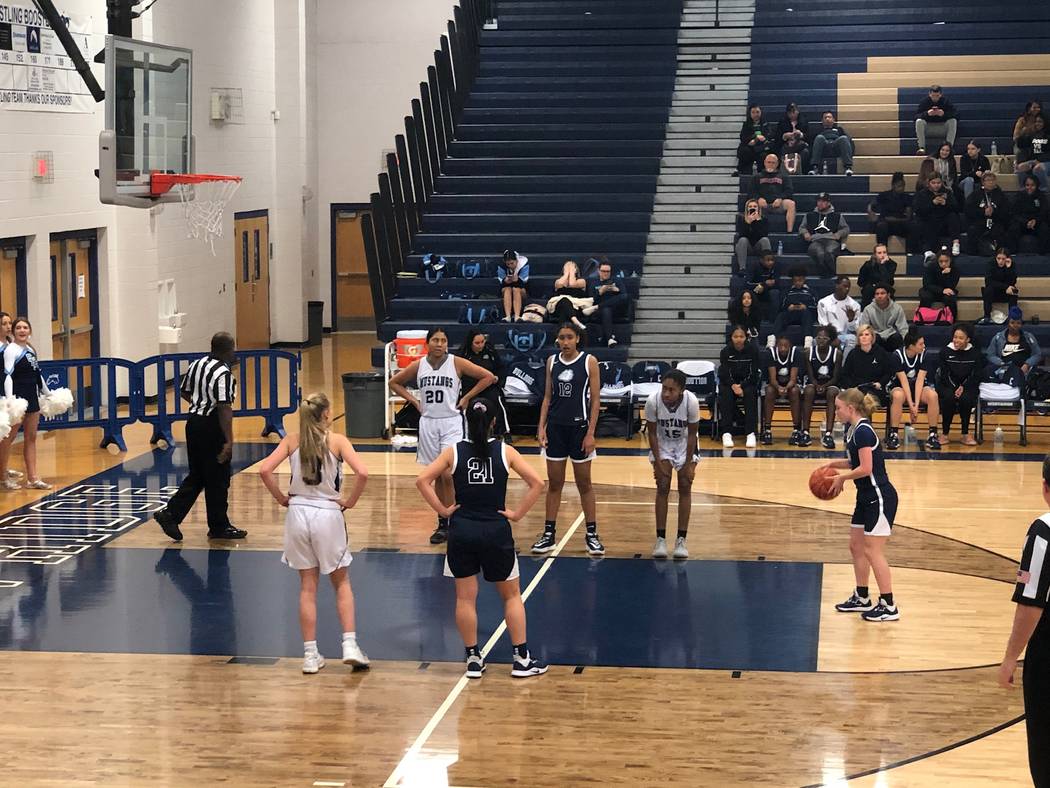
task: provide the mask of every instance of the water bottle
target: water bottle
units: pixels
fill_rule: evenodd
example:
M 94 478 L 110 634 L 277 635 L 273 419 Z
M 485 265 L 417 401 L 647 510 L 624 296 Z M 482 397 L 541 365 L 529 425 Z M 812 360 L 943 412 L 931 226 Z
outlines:
M 777 254 L 778 256 L 782 256 L 784 252 L 784 245 L 782 240 L 778 242 L 777 250 Z
M 994 435 L 994 441 L 997 443 L 1001 443 L 1003 440 L 1003 431 L 1001 426 L 997 425 Z
M 998 155 L 997 140 L 993 139 L 991 143 L 990 151 L 993 156 Z
M 822 169 L 822 174 L 827 176 L 828 172 L 828 164 L 826 160 L 823 162 Z

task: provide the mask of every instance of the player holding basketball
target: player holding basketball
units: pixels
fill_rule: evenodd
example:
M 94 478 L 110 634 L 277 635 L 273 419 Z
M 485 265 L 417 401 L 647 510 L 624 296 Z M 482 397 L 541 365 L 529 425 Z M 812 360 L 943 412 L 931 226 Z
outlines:
M 478 648 L 476 600 L 478 591 L 477 573 L 482 572 L 486 580 L 495 584 L 504 604 L 504 614 L 513 649 L 512 677 L 524 678 L 545 673 L 548 666 L 530 656 L 526 641 L 526 615 L 519 587 L 519 570 L 510 521 L 521 520 L 537 501 L 543 488 L 543 481 L 515 449 L 491 437 L 496 414 L 490 401 L 478 398 L 466 410 L 468 439 L 442 450 L 438 458 L 421 472 L 416 483 L 426 502 L 441 516 L 450 521 L 450 527 L 444 574 L 456 578 L 456 622 L 466 648 L 466 677 L 479 679 L 485 670 L 484 659 Z M 506 503 L 506 488 L 511 468 L 530 486 L 516 510 L 508 510 Z M 436 478 L 451 473 L 457 505 L 450 506 L 439 500 L 433 485 Z
M 548 360 L 546 389 L 541 407 L 537 437 L 545 456 L 549 482 L 546 497 L 546 519 L 543 533 L 532 546 L 532 553 L 541 554 L 553 551 L 556 545 L 556 521 L 566 474 L 566 462 L 572 459 L 575 484 L 579 492 L 586 523 L 586 550 L 592 556 L 604 556 L 605 549 L 597 533 L 595 496 L 591 482 L 591 461 L 595 456 L 595 432 L 600 406 L 600 379 L 597 359 L 579 349 L 585 335 L 573 322 L 561 324 L 557 337 L 560 352 Z
M 899 620 L 899 612 L 893 598 L 890 567 L 884 553 L 884 546 L 890 535 L 898 504 L 898 496 L 887 475 L 883 450 L 869 416 L 878 406 L 877 398 L 852 387 L 840 393 L 836 400 L 836 416 L 847 426 L 846 445 L 848 458 L 823 465 L 822 469 L 849 470 L 845 473 L 836 474 L 829 479 L 830 494 L 835 495 L 841 492 L 845 481 L 854 480 L 857 494 L 850 538 L 850 547 L 856 578 L 856 589 L 849 599 L 835 606 L 839 612 L 860 612 L 865 620 L 874 622 Z M 868 581 L 873 570 L 881 595 L 876 605 L 869 596 Z
M 662 376 L 662 389 L 650 395 L 645 407 L 646 430 L 657 489 L 655 501 L 656 539 L 652 554 L 657 559 L 667 559 L 666 528 L 668 503 L 673 473 L 678 472 L 678 528 L 673 555 L 674 560 L 688 559 L 686 540 L 691 510 L 691 487 L 695 476 L 699 414 L 699 404 L 695 394 L 686 390 L 687 377 L 681 370 L 670 370 Z
M 455 445 L 463 438 L 463 419 L 461 411 L 482 391 L 498 380 L 494 374 L 467 360 L 448 353 L 448 337 L 443 328 L 432 328 L 427 335 L 428 354 L 397 373 L 388 382 L 390 390 L 415 407 L 421 415 L 418 429 L 417 464 L 430 465 L 444 449 Z M 435 480 L 438 496 L 446 506 L 453 504 L 452 478 L 450 474 L 443 474 Z M 448 519 L 439 517 L 437 527 L 430 537 L 430 544 L 439 544 L 448 540 Z M 461 394 L 461 377 L 465 375 L 478 382 L 467 394 Z M 414 396 L 405 386 L 415 380 L 418 386 L 418 397 Z

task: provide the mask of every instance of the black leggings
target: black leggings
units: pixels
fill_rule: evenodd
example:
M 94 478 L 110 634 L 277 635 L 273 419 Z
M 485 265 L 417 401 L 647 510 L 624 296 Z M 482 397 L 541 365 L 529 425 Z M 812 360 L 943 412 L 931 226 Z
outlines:
M 733 391 L 730 383 L 725 383 L 719 392 L 720 428 L 722 433 L 731 433 L 735 414 L 738 404 L 743 404 L 745 419 L 745 434 L 755 433 L 757 429 L 758 408 L 757 393 L 756 387 L 750 383 L 742 385 L 743 396 L 739 398 Z
M 962 396 L 958 398 L 955 397 L 955 390 L 948 385 L 938 384 L 936 388 L 941 412 L 942 432 L 947 434 L 954 416 L 958 412 L 962 434 L 968 434 L 971 415 L 976 404 L 977 392 L 971 389 L 964 388 Z
M 565 322 L 569 322 L 574 317 L 578 319 L 582 317 L 582 312 L 574 307 L 571 299 L 567 297 L 558 300 L 555 304 L 552 314 L 556 323 L 560 324 Z

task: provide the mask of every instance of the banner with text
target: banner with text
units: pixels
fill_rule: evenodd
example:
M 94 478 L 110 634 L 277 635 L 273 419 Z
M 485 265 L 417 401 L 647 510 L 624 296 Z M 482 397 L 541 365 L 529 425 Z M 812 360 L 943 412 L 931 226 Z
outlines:
M 90 113 L 95 111 L 95 103 L 72 61 L 67 55 L 60 41 L 43 16 L 35 7 L 0 3 L 0 109 L 25 110 L 73 113 Z M 85 59 L 90 63 L 93 57 L 92 45 L 94 41 L 92 17 L 85 15 L 63 16 L 71 35 Z

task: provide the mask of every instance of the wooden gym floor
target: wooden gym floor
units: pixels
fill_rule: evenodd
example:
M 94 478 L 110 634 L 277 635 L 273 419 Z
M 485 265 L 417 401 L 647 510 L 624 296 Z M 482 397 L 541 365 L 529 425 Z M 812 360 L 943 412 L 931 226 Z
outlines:
M 230 517 L 250 532 L 247 541 L 207 548 L 202 503 L 184 526 L 186 541 L 176 550 L 149 518 L 182 475 L 183 451 L 149 450 L 147 430 L 129 428 L 127 457 L 97 450 L 95 433 L 55 432 L 41 441 L 42 474 L 57 484 L 53 493 L 8 493 L 0 523 L 0 662 L 7 698 L 0 734 L 11 755 L 0 780 L 4 785 L 377 785 L 464 786 L 613 784 L 624 785 L 1025 785 L 1028 780 L 1020 693 L 1000 690 L 993 680 L 1012 618 L 1011 582 L 1025 529 L 1045 509 L 1039 494 L 1039 459 L 1050 443 L 1037 428 L 1027 449 L 1000 444 L 928 456 L 915 449 L 888 464 L 902 501 L 890 553 L 902 620 L 875 626 L 830 608 L 852 590 L 847 531 L 852 493 L 828 504 L 811 498 L 804 481 L 825 452 L 737 451 L 731 457 L 707 440 L 695 487 L 688 562 L 653 562 L 652 480 L 641 440 L 606 439 L 594 467 L 605 559 L 586 558 L 575 489 L 567 485 L 558 529 L 565 545 L 552 559 L 532 559 L 526 549 L 542 526 L 542 508 L 516 526 L 532 649 L 552 663 L 548 675 L 518 682 L 508 676 L 507 636 L 496 641 L 485 678 L 466 686 L 452 614 L 452 583 L 440 577 L 441 549 L 427 543 L 435 520 L 413 489 L 414 454 L 359 441 L 371 474 L 366 496 L 348 517 L 360 643 L 374 660 L 371 671 L 352 672 L 334 660 L 317 676 L 301 675 L 295 574 L 279 562 L 283 513 L 263 490 L 255 469 L 269 449 L 252 421 L 239 422 Z M 366 367 L 370 336 L 344 334 L 304 353 L 304 391 L 326 389 L 343 412 L 338 373 Z M 319 637 L 322 653 L 337 656 L 338 632 L 330 590 L 321 594 Z M 500 622 L 496 596 L 487 588 L 478 602 L 482 643 Z

